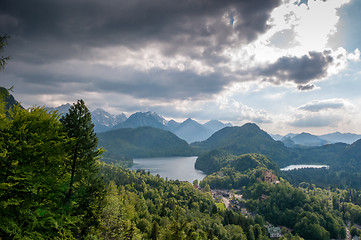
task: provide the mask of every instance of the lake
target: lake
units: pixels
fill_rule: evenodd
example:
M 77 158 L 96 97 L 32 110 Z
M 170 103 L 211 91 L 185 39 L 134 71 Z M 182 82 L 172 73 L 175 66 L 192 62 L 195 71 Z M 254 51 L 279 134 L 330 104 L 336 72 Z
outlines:
M 327 165 L 322 165 L 306 164 L 301 164 L 299 165 L 291 165 L 281 169 L 279 170 L 283 171 L 294 170 L 306 168 L 324 168 L 329 169 L 329 166 Z
M 195 169 L 194 166 L 197 157 L 173 157 L 151 158 L 143 158 L 133 159 L 134 165 L 129 169 L 134 170 L 141 169 L 149 172 L 153 175 L 159 174 L 161 177 L 170 179 L 175 180 L 177 179 L 181 181 L 187 181 L 191 183 L 196 179 L 201 180 L 206 176 L 203 172 Z

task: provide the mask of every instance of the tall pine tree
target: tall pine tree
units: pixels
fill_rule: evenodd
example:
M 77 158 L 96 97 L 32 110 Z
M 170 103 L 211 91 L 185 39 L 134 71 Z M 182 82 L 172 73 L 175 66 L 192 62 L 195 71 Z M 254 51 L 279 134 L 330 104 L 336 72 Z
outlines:
M 68 113 L 60 119 L 68 135 L 72 140 L 69 146 L 68 170 L 70 177 L 68 188 L 64 200 L 65 208 L 73 215 L 81 216 L 82 220 L 76 234 L 80 237 L 85 236 L 89 234 L 90 226 L 97 226 L 99 223 L 99 216 L 101 212 L 101 208 L 100 203 L 105 195 L 104 185 L 98 177 L 98 160 L 103 150 L 97 149 L 98 141 L 94 129 L 94 125 L 91 120 L 91 115 L 83 100 L 79 100 L 71 106 Z
M 69 202 L 73 194 L 75 186 L 81 182 L 83 178 L 98 171 L 97 170 L 96 158 L 103 152 L 97 148 L 98 142 L 94 129 L 94 125 L 91 120 L 91 114 L 85 105 L 83 100 L 79 100 L 71 106 L 68 113 L 59 120 L 64 126 L 69 137 L 73 140 L 70 146 L 69 169 L 71 176 L 68 191 L 66 195 L 65 202 Z

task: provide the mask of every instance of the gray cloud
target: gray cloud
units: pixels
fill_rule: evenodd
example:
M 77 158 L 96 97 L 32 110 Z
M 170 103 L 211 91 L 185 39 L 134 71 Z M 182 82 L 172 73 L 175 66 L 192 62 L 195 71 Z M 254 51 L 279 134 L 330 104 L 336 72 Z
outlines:
M 294 40 L 296 35 L 294 31 L 290 29 L 286 29 L 286 30 L 279 31 L 274 34 L 270 39 L 270 44 L 271 44 L 276 47 L 283 49 L 286 49 L 296 45 L 298 45 L 298 43 Z
M 315 87 L 316 86 L 312 84 L 308 84 L 306 85 L 299 85 L 297 86 L 298 90 L 304 91 L 313 90 Z
M 297 127 L 301 127 L 305 128 L 310 127 L 321 127 L 334 126 L 340 119 L 340 117 L 338 116 L 332 116 L 314 115 L 302 115 L 300 116 L 291 122 L 289 124 L 292 126 Z
M 329 65 L 333 63 L 333 58 L 328 50 L 323 52 L 309 52 L 309 54 L 301 57 L 289 57 L 285 56 L 280 58 L 274 63 L 262 68 L 263 69 L 258 70 L 258 74 L 264 77 L 264 80 L 279 84 L 283 82 L 293 82 L 299 85 L 299 90 L 310 90 L 312 87 L 312 85 L 307 84 L 314 80 L 320 79 L 326 76 Z
M 18 68 L 17 76 L 19 77 L 17 91 L 24 94 L 29 93 L 39 94 L 43 93 L 50 94 L 70 94 L 82 91 L 108 93 L 114 93 L 127 94 L 140 99 L 159 99 L 163 100 L 184 99 L 200 99 L 220 92 L 223 88 L 230 80 L 225 76 L 217 72 L 215 73 L 199 74 L 189 70 L 164 69 L 154 68 L 147 71 L 143 71 L 130 67 L 113 68 L 106 66 L 96 65 L 92 66 L 82 65 L 72 68 L 70 64 L 60 64 L 48 65 L 40 69 L 32 65 L 15 62 L 9 65 L 9 69 L 14 71 Z
M 182 1 L 152 0 L 129 1 L 125 0 L 68 0 L 54 1 L 40 0 L 24 1 L 2 0 L 0 11 L 0 32 L 12 35 L 5 53 L 14 59 L 7 66 L 5 76 L 10 86 L 15 84 L 16 94 L 21 94 L 29 101 L 28 105 L 54 103 L 65 100 L 70 102 L 79 97 L 88 98 L 91 103 L 100 107 L 107 104 L 131 112 L 142 110 L 169 112 L 174 116 L 182 117 L 182 114 L 202 119 L 215 118 L 226 120 L 249 120 L 259 123 L 272 123 L 267 113 L 242 106 L 232 105 L 225 109 L 221 106 L 217 106 L 214 97 L 232 83 L 250 80 L 257 81 L 261 78 L 275 84 L 294 82 L 300 90 L 310 90 L 314 88 L 312 81 L 326 76 L 329 65 L 334 63 L 330 52 L 313 52 L 301 57 L 282 57 L 272 64 L 255 69 L 241 69 L 245 72 L 234 72 L 232 59 L 224 53 L 251 42 L 267 30 L 271 11 L 280 4 L 281 0 L 186 0 Z M 272 39 L 274 45 L 283 45 L 280 33 Z M 187 108 L 170 111 L 169 108 L 175 108 L 175 103 L 181 105 L 187 101 Z M 148 47 L 158 55 L 154 65 L 146 65 L 153 60 Z M 118 49 L 124 49 L 124 63 L 116 63 L 122 55 L 111 51 L 122 51 Z M 163 65 L 157 63 L 173 59 L 180 62 Z M 293 124 L 305 124 L 308 120 L 301 118 Z M 286 37 L 292 37 L 291 32 L 285 31 Z M 12 84 L 11 79 L 16 79 L 16 83 Z
M 196 55 L 193 48 L 201 48 L 200 53 L 193 57 L 205 58 L 215 55 L 225 47 L 229 47 L 254 40 L 258 34 L 263 32 L 268 28 L 267 23 L 271 10 L 280 4 L 280 0 L 234 0 L 218 1 L 214 0 L 196 1 L 140 0 L 142 1 L 110 0 L 105 1 L 97 0 L 82 1 L 78 0 L 48 1 L 44 0 L 23 1 L 3 0 L 0 12 L 0 19 L 4 20 L 0 25 L 0 31 L 12 35 L 14 40 L 12 51 L 16 57 L 33 61 L 46 62 L 64 58 L 78 57 L 82 54 L 86 55 L 87 50 L 91 48 L 118 45 L 136 49 L 152 42 L 160 43 L 164 54 L 173 55 L 177 53 Z
M 306 104 L 298 108 L 300 110 L 304 110 L 312 112 L 318 112 L 322 110 L 331 109 L 341 109 L 345 107 L 345 104 L 343 100 L 339 99 L 331 99 L 333 100 L 316 101 Z
M 146 72 L 135 70 L 136 69 L 127 68 L 122 71 L 121 81 L 106 80 L 101 82 L 96 82 L 94 87 L 100 91 L 109 92 L 120 92 L 126 94 L 130 94 L 135 97 L 147 99 L 193 99 L 193 100 L 214 94 L 219 93 L 227 82 L 227 78 L 218 73 L 215 73 L 200 75 L 190 71 L 166 70 L 154 68 Z

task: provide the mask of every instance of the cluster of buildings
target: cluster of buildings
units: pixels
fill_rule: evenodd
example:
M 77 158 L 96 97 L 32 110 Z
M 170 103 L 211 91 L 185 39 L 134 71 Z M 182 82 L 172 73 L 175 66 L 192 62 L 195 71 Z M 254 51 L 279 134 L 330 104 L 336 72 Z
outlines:
M 273 172 L 272 170 L 262 170 L 262 174 L 264 182 L 272 184 L 276 184 L 279 183 L 278 178 Z

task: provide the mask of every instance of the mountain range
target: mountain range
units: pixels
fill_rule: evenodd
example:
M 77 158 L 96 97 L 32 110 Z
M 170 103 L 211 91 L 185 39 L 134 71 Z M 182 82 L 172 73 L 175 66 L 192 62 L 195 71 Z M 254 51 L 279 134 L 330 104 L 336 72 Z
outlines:
M 103 132 L 107 131 L 111 129 L 115 126 L 127 120 L 127 116 L 123 113 L 116 115 L 111 114 L 100 108 L 99 108 L 97 109 L 91 113 L 92 115 L 92 120 L 94 124 L 94 128 L 95 132 Z
M 328 144 L 329 142 L 319 137 L 308 133 L 302 132 L 303 133 L 292 135 L 289 134 L 289 135 L 282 138 L 281 141 L 288 147 L 297 147 L 295 146 L 302 147 L 302 146 L 309 147 L 322 146 Z
M 211 136 L 212 134 L 226 126 L 230 126 L 232 124 L 225 124 L 221 122 L 216 120 L 212 120 L 204 124 L 201 124 L 194 120 L 190 118 L 186 119 L 185 121 L 180 123 L 173 120 L 168 121 L 161 116 L 154 112 L 147 111 L 149 112 L 137 112 L 133 114 L 127 119 L 123 122 L 121 122 L 113 127 L 112 129 L 127 128 L 132 128 L 143 127 L 147 126 L 169 131 L 173 133 L 182 139 L 186 140 L 188 143 L 205 140 Z
M 170 120 L 168 121 L 158 114 L 154 112 L 136 112 L 127 118 L 125 114 L 113 115 L 100 108 L 99 108 L 92 112 L 92 120 L 94 124 L 94 130 L 98 133 L 124 128 L 151 127 L 169 131 L 176 135 L 189 143 L 197 141 L 204 141 L 217 131 L 227 126 L 233 126 L 229 123 L 225 124 L 217 120 L 211 120 L 203 124 L 201 124 L 190 118 L 181 123 L 174 120 Z M 47 107 L 48 110 L 57 110 L 61 114 L 67 113 L 71 105 L 69 103 L 53 108 Z
M 214 133 L 223 128 L 233 126 L 229 123 L 225 124 L 217 120 L 211 120 L 203 124 L 201 124 L 190 118 L 187 119 L 183 122 L 178 122 L 174 120 L 170 120 L 168 121 L 158 114 L 154 112 L 137 112 L 128 117 L 123 113 L 117 115 L 111 114 L 100 108 L 92 111 L 92 116 L 95 132 L 98 133 L 121 128 L 134 128 L 147 126 L 170 131 L 182 139 L 186 140 L 189 143 L 201 141 L 208 139 Z M 314 135 L 303 132 L 299 134 L 291 133 L 283 136 L 278 134 L 269 134 L 275 141 L 281 141 L 288 147 L 313 147 L 340 142 L 343 143 L 351 144 L 361 138 L 361 135 L 350 133 L 343 133 L 337 132 L 321 135 Z M 65 114 L 71 105 L 68 103 L 55 108 L 46 107 L 46 109 L 52 110 L 56 110 L 61 114 Z
M 351 144 L 360 139 L 361 139 L 361 135 L 350 133 L 343 133 L 337 132 L 321 135 L 313 135 L 309 133 L 303 132 L 299 134 L 290 133 L 284 136 L 278 135 L 271 135 L 274 140 L 279 140 L 283 142 L 287 147 L 309 147 L 322 146 L 327 144 L 331 144 L 340 142 L 344 143 Z
M 125 121 L 127 118 L 125 114 L 124 113 L 117 115 L 111 114 L 100 108 L 97 108 L 97 109 L 91 112 L 92 118 L 92 120 L 94 124 L 94 128 L 95 132 L 104 132 L 110 130 L 115 126 L 120 123 Z M 50 111 L 57 111 L 59 114 L 64 115 L 68 112 L 70 107 L 71 107 L 71 104 L 67 103 L 57 107 L 46 107 L 44 108 Z

